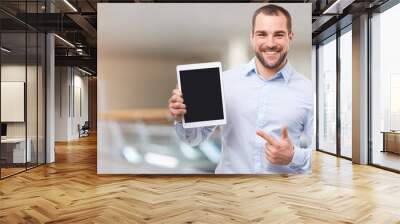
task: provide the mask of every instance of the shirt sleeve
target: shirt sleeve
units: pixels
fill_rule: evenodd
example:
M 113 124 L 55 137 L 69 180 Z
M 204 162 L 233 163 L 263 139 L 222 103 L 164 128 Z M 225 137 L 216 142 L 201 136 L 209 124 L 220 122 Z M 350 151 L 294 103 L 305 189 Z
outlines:
M 191 146 L 196 146 L 200 144 L 206 140 L 213 132 L 215 130 L 216 126 L 212 126 L 197 128 L 183 128 L 183 124 L 179 122 L 175 122 L 174 126 L 177 134 L 180 140 L 186 143 Z
M 294 155 L 291 162 L 287 165 L 296 172 L 300 173 L 304 173 L 305 172 L 310 171 L 311 166 L 312 150 L 312 146 L 314 123 L 314 116 L 313 109 L 311 109 L 308 113 L 305 120 L 304 131 L 307 141 L 307 145 L 305 148 L 301 148 L 300 145 L 294 145 Z

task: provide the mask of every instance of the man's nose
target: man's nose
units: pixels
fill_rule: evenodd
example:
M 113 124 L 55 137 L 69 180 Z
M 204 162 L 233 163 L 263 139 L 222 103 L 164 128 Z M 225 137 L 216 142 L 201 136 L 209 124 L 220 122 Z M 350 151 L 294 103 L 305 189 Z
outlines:
M 272 36 L 268 36 L 265 40 L 265 43 L 264 43 L 266 47 L 271 48 L 275 47 L 276 45 L 274 38 Z

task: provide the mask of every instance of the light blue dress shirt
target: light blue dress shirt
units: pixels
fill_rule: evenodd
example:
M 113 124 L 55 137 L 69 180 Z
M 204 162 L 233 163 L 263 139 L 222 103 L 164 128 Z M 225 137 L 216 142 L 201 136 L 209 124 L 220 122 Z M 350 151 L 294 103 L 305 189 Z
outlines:
M 257 73 L 255 65 L 255 57 L 250 62 L 224 72 L 223 75 L 224 95 L 227 124 L 221 127 L 221 138 L 222 148 L 220 160 L 215 173 L 242 173 L 246 174 L 255 173 L 302 173 L 306 171 L 310 171 L 312 151 L 313 121 L 313 90 L 311 82 L 302 75 L 298 73 L 290 66 L 289 62 L 269 80 L 265 80 Z M 294 155 L 292 161 L 287 165 L 273 165 L 267 160 L 264 149 L 266 141 L 257 135 L 256 131 L 261 129 L 277 140 L 281 141 L 281 131 L 283 126 L 288 126 L 288 134 L 294 145 Z M 176 123 L 175 127 L 177 134 L 181 140 L 193 146 L 197 145 L 206 140 L 217 127 L 208 127 L 184 129 L 181 123 Z M 305 149 L 300 147 L 300 137 L 303 133 L 307 140 Z

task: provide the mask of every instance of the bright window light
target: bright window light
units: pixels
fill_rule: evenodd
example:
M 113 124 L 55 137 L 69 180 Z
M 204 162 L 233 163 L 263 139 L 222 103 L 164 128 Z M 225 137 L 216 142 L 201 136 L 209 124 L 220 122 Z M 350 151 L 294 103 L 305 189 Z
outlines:
M 177 158 L 165 155 L 154 153 L 146 153 L 145 156 L 145 161 L 150 164 L 163 167 L 172 168 L 176 168 L 179 162 L 178 162 Z

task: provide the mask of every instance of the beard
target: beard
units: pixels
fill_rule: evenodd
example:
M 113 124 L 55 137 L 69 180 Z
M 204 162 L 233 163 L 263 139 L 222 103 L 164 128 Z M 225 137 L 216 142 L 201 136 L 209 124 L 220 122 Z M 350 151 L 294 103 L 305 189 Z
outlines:
M 264 58 L 262 54 L 263 51 L 277 52 L 279 51 L 275 48 L 271 48 L 269 49 L 258 51 L 256 49 L 255 54 L 257 58 L 265 68 L 272 69 L 276 69 L 280 67 L 285 61 L 287 56 L 287 51 L 282 52 L 279 57 L 277 61 L 274 63 L 270 63 L 266 60 Z M 280 51 L 282 51 L 281 49 Z

